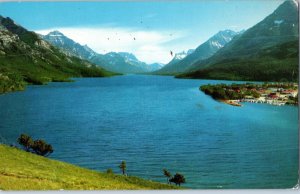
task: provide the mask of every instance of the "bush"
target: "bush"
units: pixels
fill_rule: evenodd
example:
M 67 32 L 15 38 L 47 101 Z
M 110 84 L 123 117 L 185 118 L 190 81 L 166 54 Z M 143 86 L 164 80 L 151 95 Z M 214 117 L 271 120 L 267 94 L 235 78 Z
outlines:
M 107 169 L 106 173 L 109 174 L 114 174 L 113 170 L 110 168 L 108 169 Z
M 25 134 L 21 134 L 17 141 L 18 141 L 18 142 L 22 147 L 23 145 L 24 151 L 25 149 L 28 153 L 30 151 L 32 144 L 33 146 L 33 141 L 31 137 Z
M 21 134 L 17 141 L 27 152 L 31 152 L 42 156 L 49 156 L 52 152 L 53 154 L 53 149 L 51 145 L 46 143 L 44 140 L 37 140 L 33 141 L 31 137 L 25 134 Z
M 31 147 L 36 154 L 43 156 L 49 156 L 52 152 L 53 154 L 53 149 L 51 145 L 46 143 L 44 140 L 35 140 L 33 143 L 33 145 Z
M 174 175 L 175 176 L 171 178 L 170 181 L 171 182 L 175 183 L 175 184 L 180 186 L 181 184 L 186 182 L 185 179 L 185 177 L 181 174 L 177 173 Z

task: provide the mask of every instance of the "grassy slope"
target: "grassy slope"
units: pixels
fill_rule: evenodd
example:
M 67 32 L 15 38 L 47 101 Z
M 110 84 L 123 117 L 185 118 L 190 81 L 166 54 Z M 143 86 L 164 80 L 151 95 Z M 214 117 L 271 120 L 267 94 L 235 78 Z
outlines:
M 13 148 L 0 144 L 0 190 L 56 190 L 60 189 L 71 190 L 99 190 L 106 189 L 104 190 L 125 189 L 174 189 L 177 187 L 145 180 L 135 177 L 125 177 L 121 175 L 116 175 L 98 172 L 86 169 L 63 162 L 53 160 L 22 151 L 16 148 Z

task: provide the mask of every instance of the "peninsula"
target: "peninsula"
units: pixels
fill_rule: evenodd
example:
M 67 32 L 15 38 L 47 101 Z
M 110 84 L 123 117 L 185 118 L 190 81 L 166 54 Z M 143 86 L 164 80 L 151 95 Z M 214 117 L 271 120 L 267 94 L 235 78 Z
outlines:
M 234 106 L 241 106 L 240 102 L 264 103 L 281 106 L 282 105 L 298 105 L 298 84 L 294 83 L 273 83 L 255 84 L 253 83 L 237 84 L 234 83 L 230 85 L 223 84 L 211 85 L 210 84 L 206 85 L 202 85 L 200 88 L 201 91 L 215 99 Z

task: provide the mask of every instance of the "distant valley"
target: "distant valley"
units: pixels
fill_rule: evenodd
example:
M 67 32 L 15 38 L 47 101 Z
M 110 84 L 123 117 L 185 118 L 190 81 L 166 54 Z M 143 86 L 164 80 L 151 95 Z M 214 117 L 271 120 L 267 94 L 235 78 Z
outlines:
M 89 61 L 101 67 L 113 72 L 121 73 L 125 74 L 144 73 L 154 71 L 159 69 L 163 66 L 157 63 L 153 64 L 147 64 L 143 62 L 138 60 L 133 54 L 125 52 L 110 52 L 106 54 L 100 54 L 94 51 L 86 45 L 81 45 L 73 40 L 67 37 L 59 31 L 53 31 L 46 35 L 45 36 L 41 35 L 42 38 L 57 47 L 61 49 L 61 51 L 70 56 L 75 56 Z

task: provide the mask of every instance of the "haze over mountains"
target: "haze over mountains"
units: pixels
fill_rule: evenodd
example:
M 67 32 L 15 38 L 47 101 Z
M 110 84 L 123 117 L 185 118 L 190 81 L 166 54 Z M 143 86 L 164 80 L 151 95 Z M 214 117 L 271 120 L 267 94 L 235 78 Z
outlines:
M 106 54 L 101 54 L 97 53 L 90 48 L 86 45 L 83 46 L 78 43 L 67 37 L 59 31 L 53 31 L 46 35 L 45 36 L 41 35 L 42 38 L 47 41 L 61 49 L 65 54 L 72 56 L 76 56 L 89 61 L 98 65 L 110 71 L 120 73 L 143 73 L 157 70 L 162 67 L 157 64 L 151 64 L 149 65 L 145 63 L 138 60 L 133 54 L 124 52 L 110 52 Z
M 169 63 L 164 66 L 160 64 L 149 65 L 140 61 L 132 54 L 124 52 L 122 53 L 111 52 L 104 55 L 96 53 L 87 46 L 83 46 L 71 40 L 58 32 L 52 32 L 42 38 L 61 48 L 66 54 L 70 54 L 85 59 L 113 72 L 126 73 L 142 73 L 154 71 L 154 74 L 173 75 L 178 75 L 177 77 L 214 79 L 251 80 L 295 80 L 298 74 L 297 67 L 298 48 L 296 42 L 298 39 L 298 5 L 296 1 L 285 1 L 271 14 L 262 21 L 246 31 L 236 32 L 229 30 L 220 31 L 195 49 L 192 49 L 175 54 L 173 59 Z
M 189 69 L 191 65 L 195 62 L 199 60 L 202 60 L 212 56 L 214 54 L 220 49 L 226 45 L 227 43 L 231 41 L 233 37 L 240 34 L 240 32 L 235 32 L 231 30 L 225 30 L 219 32 L 213 36 L 208 40 L 199 46 L 194 50 L 189 50 L 185 56 L 184 57 L 180 57 L 176 56 L 179 54 L 176 54 L 173 60 L 166 65 L 161 69 L 154 73 L 161 74 L 176 74 L 184 72 Z
M 177 77 L 211 79 L 249 80 L 270 81 L 296 81 L 298 78 L 298 58 L 299 54 L 298 47 L 299 36 L 298 27 L 298 3 L 295 1 L 285 1 L 271 14 L 263 20 L 246 31 L 241 35 L 235 38 L 211 57 L 205 60 L 199 60 L 193 63 L 188 70 L 188 72 Z

